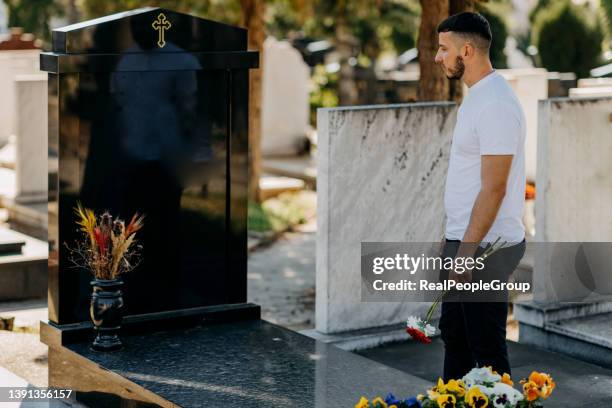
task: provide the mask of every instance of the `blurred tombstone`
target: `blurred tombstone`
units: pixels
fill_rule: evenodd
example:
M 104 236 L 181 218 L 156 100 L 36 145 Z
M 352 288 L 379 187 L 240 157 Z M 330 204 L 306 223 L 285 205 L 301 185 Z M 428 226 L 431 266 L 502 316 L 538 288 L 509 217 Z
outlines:
M 569 97 L 574 98 L 585 98 L 604 97 L 608 97 L 612 96 L 612 84 L 607 86 L 603 86 L 597 87 L 595 86 L 583 88 L 571 88 L 569 91 Z
M 538 117 L 538 101 L 548 97 L 548 79 L 546 70 L 539 68 L 516 69 L 498 70 L 509 82 L 513 89 L 525 113 L 527 128 L 527 132 L 525 148 L 526 160 L 526 175 L 528 180 L 535 181 L 536 175 L 537 141 Z
M 10 37 L 0 43 L 0 95 L 3 95 L 0 99 L 0 145 L 6 144 L 9 136 L 16 133 L 16 101 L 14 81 L 16 75 L 39 73 L 39 57 L 40 51 L 38 47 L 38 43 L 34 38 L 32 34 L 24 34 L 20 28 L 11 28 Z
M 15 79 L 16 97 L 18 116 L 16 129 L 18 133 L 16 154 L 16 201 L 22 203 L 44 203 L 46 209 L 47 199 L 47 157 L 48 153 L 47 142 L 47 112 L 48 108 L 47 101 L 47 74 L 18 75 Z
M 264 63 L 262 105 L 262 137 L 261 146 L 263 155 L 294 155 L 302 152 L 309 124 L 309 68 L 298 51 L 288 41 L 279 41 L 272 37 L 268 37 L 264 44 Z
M 577 86 L 577 82 L 576 75 L 570 72 L 571 73 L 548 72 L 548 98 L 557 97 L 567 97 L 569 94 L 569 89 Z
M 16 122 L 15 165 L 15 193 L 1 197 L 1 204 L 8 210 L 8 220 L 12 229 L 37 238 L 41 240 L 47 240 L 48 212 L 48 174 L 50 170 L 48 166 L 47 119 L 48 106 L 47 101 L 47 74 L 41 74 L 16 75 L 14 82 Z
M 577 83 L 578 88 L 601 87 L 612 87 L 612 78 L 582 78 L 578 80 L 578 85 Z

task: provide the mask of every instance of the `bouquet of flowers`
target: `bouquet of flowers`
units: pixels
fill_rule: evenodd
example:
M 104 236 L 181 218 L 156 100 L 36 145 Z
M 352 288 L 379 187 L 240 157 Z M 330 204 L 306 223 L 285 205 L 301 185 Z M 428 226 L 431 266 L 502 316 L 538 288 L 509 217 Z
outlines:
M 443 292 L 436 298 L 428 310 L 428 311 L 424 320 L 418 317 L 410 316 L 407 321 L 406 332 L 414 339 L 422 343 L 427 344 L 431 343 L 431 338 L 435 333 L 435 328 L 429 323 L 436 309 L 448 292 Z M 486 249 L 480 257 L 483 261 L 500 249 L 507 243 L 505 242 L 498 244 L 500 237 Z
M 534 371 L 528 378 L 520 381 L 524 392 L 519 391 L 513 387 L 514 383 L 508 374 L 500 375 L 489 367 L 482 367 L 473 369 L 461 379 L 452 379 L 445 383 L 441 378 L 436 385 L 427 391 L 426 395 L 420 394 L 416 397 L 399 400 L 392 394 L 388 394 L 384 401 L 381 396 L 369 401 L 363 396 L 354 408 L 534 408 L 543 407 L 543 402 L 550 396 L 556 385 L 550 375 Z
M 78 218 L 77 223 L 83 235 L 83 240 L 78 242 L 75 248 L 69 248 L 72 254 L 72 262 L 79 267 L 84 267 L 90 270 L 96 279 L 105 280 L 115 279 L 120 275 L 130 271 L 136 267 L 140 248 L 136 243 L 136 234 L 143 226 L 144 215 L 134 214 L 127 227 L 122 219 L 114 218 L 107 211 L 99 216 L 94 215 L 93 210 L 85 208 L 78 202 L 75 212 Z

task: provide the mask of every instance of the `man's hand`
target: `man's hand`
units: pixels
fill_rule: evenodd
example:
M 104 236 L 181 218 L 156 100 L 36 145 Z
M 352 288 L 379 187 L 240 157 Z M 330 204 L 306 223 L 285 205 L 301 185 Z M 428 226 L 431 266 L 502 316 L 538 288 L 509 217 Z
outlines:
M 449 280 L 453 280 L 457 282 L 466 283 L 467 283 L 472 281 L 472 268 L 468 268 L 464 266 L 463 265 L 461 271 L 456 271 L 457 268 L 455 268 L 449 272 Z

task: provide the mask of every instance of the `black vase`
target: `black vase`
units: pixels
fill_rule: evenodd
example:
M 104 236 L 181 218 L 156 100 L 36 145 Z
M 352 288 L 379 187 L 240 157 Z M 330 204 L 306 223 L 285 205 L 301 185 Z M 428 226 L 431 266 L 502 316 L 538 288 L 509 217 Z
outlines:
M 90 315 L 96 332 L 96 336 L 92 344 L 92 349 L 96 351 L 102 351 L 107 352 L 121 349 L 123 346 L 119 336 L 123 315 L 123 304 L 122 289 L 123 283 L 122 279 L 104 280 L 94 279 L 91 283 L 93 290 L 90 307 Z

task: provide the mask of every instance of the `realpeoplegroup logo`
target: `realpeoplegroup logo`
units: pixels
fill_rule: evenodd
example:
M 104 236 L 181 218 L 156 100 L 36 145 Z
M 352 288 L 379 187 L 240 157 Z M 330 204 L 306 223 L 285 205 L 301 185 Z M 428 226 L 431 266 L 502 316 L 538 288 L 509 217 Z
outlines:
M 528 293 L 531 289 L 531 284 L 527 282 L 505 282 L 495 279 L 490 282 L 486 282 L 481 280 L 474 282 L 459 282 L 455 280 L 446 280 L 442 282 L 431 282 L 422 278 L 418 282 L 405 279 L 395 282 L 386 282 L 381 279 L 373 281 L 372 286 L 375 291 L 446 291 L 456 290 L 458 291 L 475 293 L 481 291 L 518 291 L 524 293 Z

